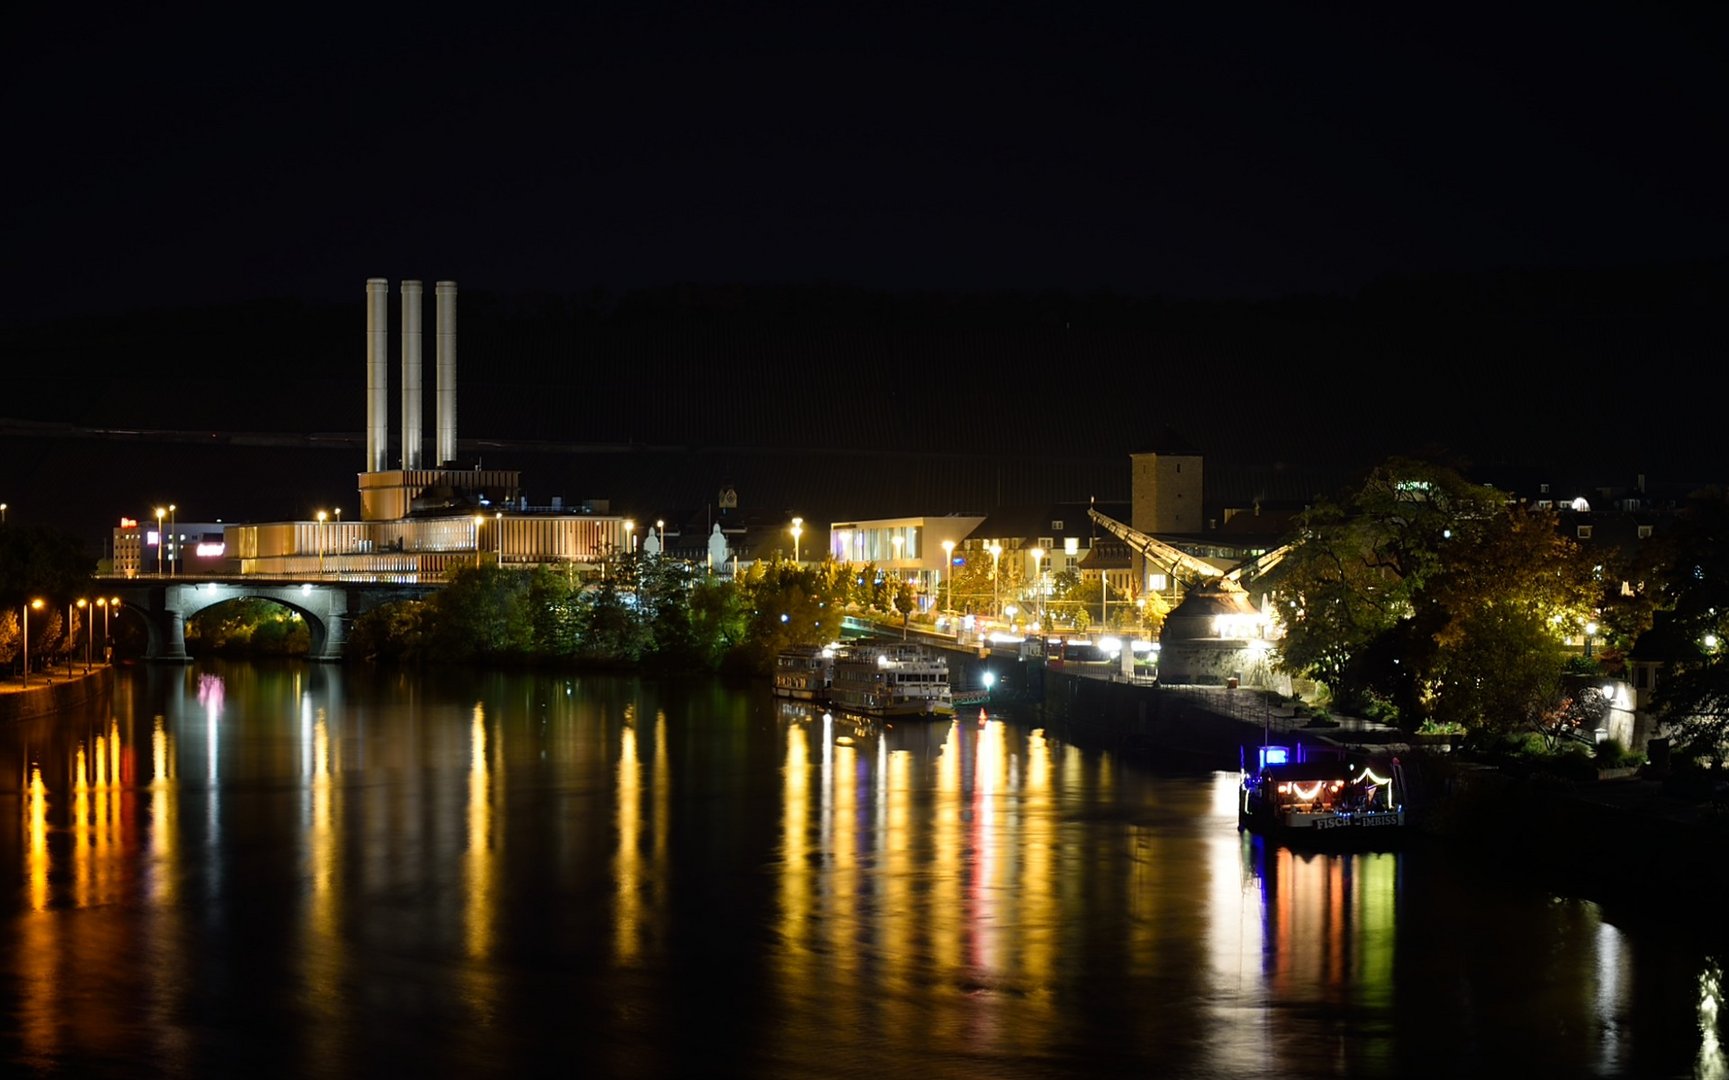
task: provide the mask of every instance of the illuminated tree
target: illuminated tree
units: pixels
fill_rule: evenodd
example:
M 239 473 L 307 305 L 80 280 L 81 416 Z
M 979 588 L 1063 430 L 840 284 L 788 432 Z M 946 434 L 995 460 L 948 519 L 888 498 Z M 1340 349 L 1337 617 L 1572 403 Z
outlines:
M 1370 473 L 1361 486 L 1341 499 L 1322 501 L 1299 521 L 1300 537 L 1276 574 L 1278 608 L 1287 630 L 1280 652 L 1284 669 L 1326 683 L 1345 708 L 1362 708 L 1378 702 L 1409 727 L 1432 719 L 1478 729 L 1519 727 L 1557 699 L 1567 639 L 1597 602 L 1592 574 L 1575 544 L 1557 535 L 1554 515 L 1517 507 L 1495 489 L 1468 483 L 1450 468 L 1395 458 Z
M 1690 498 L 1682 516 L 1664 544 L 1666 566 L 1661 576 L 1659 604 L 1666 610 L 1662 630 L 1679 655 L 1659 679 L 1654 701 L 1679 756 L 1722 764 L 1729 755 L 1729 619 L 1729 498 L 1721 489 L 1707 489 Z

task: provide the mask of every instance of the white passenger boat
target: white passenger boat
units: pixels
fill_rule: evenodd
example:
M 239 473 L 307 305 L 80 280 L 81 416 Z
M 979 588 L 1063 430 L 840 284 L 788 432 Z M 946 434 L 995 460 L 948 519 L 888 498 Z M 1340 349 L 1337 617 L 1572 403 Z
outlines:
M 893 642 L 889 643 L 854 643 L 836 654 L 829 699 L 834 708 L 872 717 L 953 717 L 947 660 L 939 651 L 919 643 Z

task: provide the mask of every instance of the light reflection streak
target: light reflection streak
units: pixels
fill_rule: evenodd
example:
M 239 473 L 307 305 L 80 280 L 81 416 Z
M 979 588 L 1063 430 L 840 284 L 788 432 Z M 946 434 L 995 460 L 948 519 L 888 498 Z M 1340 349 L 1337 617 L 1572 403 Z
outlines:
M 859 816 L 868 812 L 868 807 L 860 806 L 858 784 L 861 757 L 857 743 L 837 747 L 833 756 L 834 768 L 827 778 L 832 791 L 827 803 L 833 815 L 828 846 L 831 857 L 828 887 L 821 895 L 825 923 L 835 929 L 828 944 L 832 951 L 829 960 L 834 970 L 846 974 L 848 987 L 856 993 L 860 989 L 859 978 L 861 914 L 859 910 Z M 865 1003 L 855 999 L 837 1004 L 843 1010 Z
M 473 709 L 470 728 L 470 757 L 468 797 L 467 891 L 465 918 L 467 952 L 472 959 L 486 959 L 495 945 L 493 915 L 496 902 L 491 794 L 491 778 L 484 707 L 478 702 Z
M 1626 989 L 1625 982 L 1623 942 L 1620 932 L 1608 924 L 1599 924 L 1595 938 L 1595 1006 L 1600 1034 L 1599 1060 L 1606 1071 L 1611 1071 L 1619 1063 L 1623 1049 L 1619 1011 Z
M 639 892 L 640 862 L 639 835 L 641 824 L 640 766 L 638 758 L 634 705 L 627 705 L 620 735 L 620 756 L 616 776 L 617 792 L 616 797 L 618 842 L 615 860 L 615 876 L 617 883 L 614 952 L 616 960 L 622 965 L 631 963 L 639 955 L 642 915 Z
M 39 764 L 31 764 L 27 800 L 29 826 L 28 871 L 32 911 L 20 921 L 17 963 L 19 978 L 18 1036 L 26 1054 L 37 1061 L 55 1061 L 61 1053 L 62 1019 L 66 1005 L 63 999 L 63 981 L 59 976 L 62 943 L 58 933 L 59 915 L 49 909 L 49 880 L 51 865 L 47 827 L 48 793 Z
M 170 773 L 170 763 L 174 757 L 172 738 L 165 729 L 163 717 L 159 714 L 154 717 L 151 739 L 152 767 L 150 786 L 150 833 L 149 894 L 153 904 L 163 905 L 173 903 L 177 891 L 174 858 L 177 851 L 178 827 L 176 816 L 175 784 Z
M 92 889 L 91 878 L 92 873 L 90 789 L 86 774 L 87 756 L 83 745 L 79 744 L 75 753 L 73 765 L 73 816 L 72 823 L 73 845 L 72 861 L 73 873 L 73 905 L 80 908 L 90 906 Z
M 953 920 L 960 911 L 969 862 L 965 841 L 965 817 L 970 811 L 963 801 L 962 758 L 968 756 L 964 748 L 971 740 L 960 739 L 952 746 L 953 752 L 938 756 L 933 779 L 934 791 L 933 808 L 936 870 L 933 875 L 932 909 L 942 917 L 933 917 L 930 928 L 932 957 L 939 970 L 959 970 L 962 958 L 961 943 Z
M 815 872 L 810 864 L 808 836 L 810 805 L 809 790 L 813 775 L 809 746 L 810 732 L 801 726 L 788 724 L 785 734 L 785 757 L 782 771 L 784 792 L 781 831 L 779 937 L 789 957 L 797 956 L 799 973 L 807 975 L 810 952 L 805 941 L 805 929 L 811 908 L 811 885 Z M 829 727 L 825 718 L 824 732 Z
M 1025 792 L 1019 808 L 1019 842 L 1014 846 L 1023 861 L 1016 892 L 1022 910 L 1018 921 L 1021 956 L 1020 968 L 1029 986 L 1036 987 L 1048 985 L 1054 976 L 1057 953 L 1057 938 L 1063 919 L 1060 896 L 1057 892 L 1058 871 L 1052 857 L 1059 841 L 1056 827 L 1058 809 L 1051 787 L 1050 748 L 1042 729 L 1031 732 L 1025 747 L 1025 761 L 1017 781 L 1010 784 Z
M 51 863 L 47 840 L 47 791 L 42 779 L 40 766 L 32 763 L 27 791 L 28 836 L 27 855 L 27 871 L 31 911 L 42 912 L 47 911 Z
M 1698 1023 L 1700 1046 L 1695 1062 L 1694 1075 L 1699 1080 L 1717 1080 L 1729 1074 L 1729 1064 L 1719 1034 L 1719 1025 L 1723 1012 L 1724 982 L 1722 967 L 1714 960 L 1706 963 L 1698 978 Z

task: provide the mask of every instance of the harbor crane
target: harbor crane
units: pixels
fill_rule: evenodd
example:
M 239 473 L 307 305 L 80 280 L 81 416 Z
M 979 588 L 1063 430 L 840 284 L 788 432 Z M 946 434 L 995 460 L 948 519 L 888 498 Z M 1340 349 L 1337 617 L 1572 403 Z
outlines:
M 1141 532 L 1091 507 L 1087 512 L 1091 519 L 1145 558 L 1180 582 L 1185 590 L 1203 585 L 1225 592 L 1246 593 L 1244 583 L 1269 571 L 1289 552 L 1293 545 L 1289 543 L 1261 554 L 1227 569 L 1223 569 L 1161 540 Z

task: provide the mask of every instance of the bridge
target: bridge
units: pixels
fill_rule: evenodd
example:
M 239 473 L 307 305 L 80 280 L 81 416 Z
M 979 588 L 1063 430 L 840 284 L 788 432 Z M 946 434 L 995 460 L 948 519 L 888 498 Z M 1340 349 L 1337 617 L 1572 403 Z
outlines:
M 192 578 L 96 577 L 95 585 L 102 595 L 120 599 L 121 609 L 141 616 L 147 631 L 146 660 L 174 663 L 188 662 L 184 632 L 186 620 L 211 607 L 234 600 L 259 599 L 277 603 L 297 613 L 308 625 L 310 640 L 309 659 L 331 661 L 341 660 L 348 626 L 357 616 L 390 602 L 424 598 L 442 585 L 392 582 L 335 582 L 254 576 L 225 576 Z

